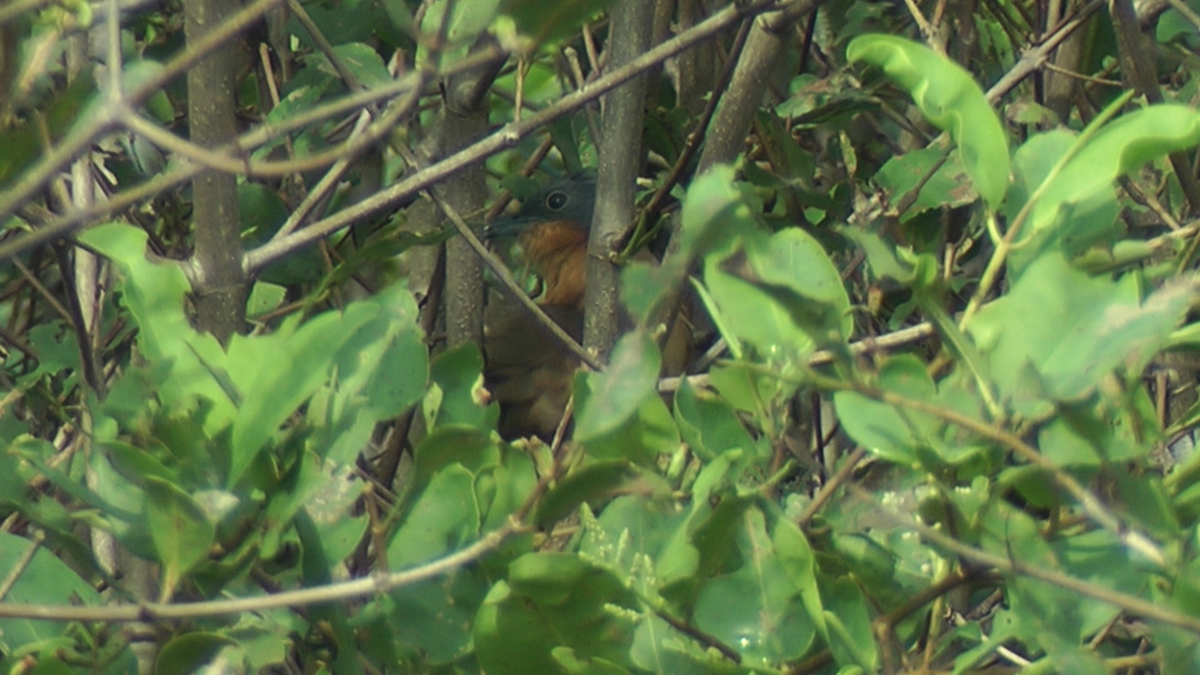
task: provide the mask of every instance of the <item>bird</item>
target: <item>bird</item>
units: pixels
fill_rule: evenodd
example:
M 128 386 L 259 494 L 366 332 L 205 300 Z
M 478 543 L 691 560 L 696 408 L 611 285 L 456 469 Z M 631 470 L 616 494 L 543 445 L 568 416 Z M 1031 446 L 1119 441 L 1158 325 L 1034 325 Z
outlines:
M 485 308 L 484 329 L 485 386 L 500 406 L 499 434 L 506 439 L 536 436 L 548 441 L 556 430 L 571 394 L 571 381 L 580 362 L 547 327 L 534 321 L 515 303 L 493 291 Z M 516 238 L 529 265 L 541 279 L 543 290 L 537 301 L 545 313 L 577 341 L 582 340 L 584 295 L 586 289 L 587 241 L 595 200 L 595 178 L 587 173 L 555 178 L 522 202 L 517 213 L 493 221 L 484 231 L 487 241 Z
M 493 221 L 484 233 L 489 240 L 513 237 L 518 239 L 525 259 L 543 281 L 543 291 L 540 303 L 545 305 L 582 308 L 586 286 L 587 244 L 596 196 L 596 184 L 594 175 L 583 173 L 554 179 L 524 201 L 515 214 Z
M 548 440 L 554 435 L 571 394 L 571 382 L 580 362 L 548 328 L 532 320 L 523 309 L 495 293 L 488 300 L 484 320 L 485 385 L 501 408 L 499 431 L 503 438 L 536 436 Z M 595 174 L 583 173 L 553 179 L 526 199 L 514 214 L 493 221 L 485 230 L 486 240 L 517 238 L 526 261 L 542 281 L 542 291 L 537 301 L 545 313 L 577 341 L 582 341 L 588 239 L 596 198 Z M 663 351 L 667 374 L 681 373 L 691 344 L 686 319 L 681 317 L 673 326 Z M 638 257 L 652 259 L 651 253 L 643 251 Z

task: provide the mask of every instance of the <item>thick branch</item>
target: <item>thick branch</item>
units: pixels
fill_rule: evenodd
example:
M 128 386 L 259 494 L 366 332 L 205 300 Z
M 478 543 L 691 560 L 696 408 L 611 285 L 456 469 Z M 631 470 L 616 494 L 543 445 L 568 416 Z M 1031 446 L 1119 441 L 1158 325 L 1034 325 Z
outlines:
M 198 177 L 193 183 L 194 268 L 197 272 L 194 289 L 200 329 L 212 332 L 223 344 L 244 326 L 246 290 L 245 277 L 241 265 L 240 212 L 238 204 L 236 176 L 228 173 L 210 173 Z M 235 138 L 237 134 L 235 115 L 235 78 L 238 68 L 238 49 L 226 49 L 215 52 L 188 71 L 188 122 L 192 141 L 200 146 L 215 147 Z M 239 8 L 238 0 L 199 0 L 185 3 L 185 30 L 189 44 L 195 42 Z
M 621 327 L 621 309 L 617 290 L 618 272 L 616 258 L 635 216 L 634 199 L 641 154 L 641 140 L 647 83 L 645 75 L 632 79 L 605 96 L 602 121 L 602 143 L 599 149 L 599 164 L 596 202 L 589 243 L 584 340 L 584 347 L 605 361 L 615 343 Z M 625 0 L 613 10 L 608 48 L 609 62 L 615 69 L 630 62 L 647 49 L 651 39 L 654 4 L 640 0 Z

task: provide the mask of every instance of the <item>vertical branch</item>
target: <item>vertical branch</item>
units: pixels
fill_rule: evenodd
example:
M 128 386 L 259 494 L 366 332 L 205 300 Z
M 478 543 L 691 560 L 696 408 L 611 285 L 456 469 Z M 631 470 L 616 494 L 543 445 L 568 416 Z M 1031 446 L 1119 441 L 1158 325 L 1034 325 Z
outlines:
M 224 344 L 233 334 L 242 330 L 245 319 L 246 280 L 241 263 L 240 214 L 237 199 L 236 175 L 208 172 L 193 180 L 193 201 L 195 293 L 199 327 L 212 333 Z M 235 105 L 235 89 L 240 49 L 232 47 L 216 51 L 195 65 L 187 74 L 188 102 L 188 120 L 191 141 L 205 147 L 216 148 L 236 138 Z M 190 46 L 240 8 L 238 0 L 197 0 L 184 3 L 186 39 Z
M 1140 32 L 1137 15 L 1132 0 L 1109 0 L 1109 9 L 1117 39 L 1118 55 L 1123 81 L 1152 104 L 1163 102 L 1163 96 L 1158 84 L 1155 51 L 1147 45 L 1145 36 Z M 1188 205 L 1187 213 L 1192 214 L 1200 213 L 1200 185 L 1187 154 L 1180 150 L 1169 154 L 1169 159 Z
M 1044 101 L 1046 106 L 1055 112 L 1060 120 L 1068 120 L 1071 106 L 1078 80 L 1066 74 L 1050 71 L 1042 72 L 1044 84 Z M 1059 45 L 1053 54 L 1053 64 L 1064 71 L 1077 72 L 1082 65 L 1088 40 L 1087 31 L 1076 31 Z M 1068 8 L 1073 11 L 1082 3 L 1076 0 L 1057 0 L 1048 3 L 1043 31 L 1048 33 L 1069 14 Z
M 697 173 L 701 174 L 717 164 L 732 162 L 742 150 L 745 136 L 749 129 L 755 113 L 762 103 L 763 92 L 767 90 L 767 79 L 786 48 L 794 39 L 790 26 L 821 4 L 816 0 L 795 0 L 779 10 L 761 15 L 755 21 L 726 93 L 722 97 L 708 130 Z
M 715 50 L 695 49 L 680 54 L 677 58 L 677 98 L 679 106 L 686 110 L 691 118 L 698 118 L 706 107 L 706 95 L 713 91 L 716 68 Z M 679 30 L 685 30 L 699 23 L 705 18 L 703 3 L 699 0 L 679 0 L 677 9 Z
M 446 242 L 446 279 L 445 284 L 447 341 L 450 346 L 472 342 L 482 345 L 483 333 L 483 287 L 482 262 L 462 236 Z M 483 103 L 501 64 L 497 62 L 487 67 L 484 72 L 474 72 L 446 81 L 446 92 L 439 122 L 440 156 L 446 156 L 467 147 L 488 133 L 488 112 Z M 485 181 L 485 168 L 483 164 L 474 164 L 447 179 L 437 192 L 447 205 L 460 214 L 479 213 L 483 208 L 488 196 Z
M 627 232 L 634 220 L 635 183 L 641 156 L 641 140 L 647 83 L 646 76 L 642 74 L 606 95 L 602 114 L 601 131 L 604 141 L 599 148 L 599 160 L 597 194 L 589 244 L 584 341 L 585 348 L 605 361 L 619 333 L 621 313 L 617 288 L 618 270 L 614 261 Z M 614 8 L 607 50 L 609 68 L 618 68 L 649 49 L 655 4 L 638 0 L 625 0 Z

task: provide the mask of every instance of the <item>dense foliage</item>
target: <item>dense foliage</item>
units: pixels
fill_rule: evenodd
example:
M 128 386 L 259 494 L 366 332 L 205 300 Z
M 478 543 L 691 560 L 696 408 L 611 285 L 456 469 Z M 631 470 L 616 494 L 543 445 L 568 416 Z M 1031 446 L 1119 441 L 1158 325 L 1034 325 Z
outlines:
M 1185 3 L 1158 10 L 1128 2 L 739 2 L 578 0 L 0 2 L 0 673 L 1190 673 L 1200 671 L 1200 453 L 1193 453 L 1200 242 L 1200 19 Z M 599 368 L 580 368 L 554 438 L 502 439 L 484 380 L 483 305 L 519 288 L 536 291 L 528 274 L 513 275 L 474 244 L 511 194 L 529 196 L 547 176 L 575 176 L 598 167 L 593 270 L 619 270 L 619 286 L 589 275 L 585 347 Z M 664 378 L 664 330 L 682 314 L 693 336 L 686 376 Z M 501 251 L 521 273 L 520 250 Z

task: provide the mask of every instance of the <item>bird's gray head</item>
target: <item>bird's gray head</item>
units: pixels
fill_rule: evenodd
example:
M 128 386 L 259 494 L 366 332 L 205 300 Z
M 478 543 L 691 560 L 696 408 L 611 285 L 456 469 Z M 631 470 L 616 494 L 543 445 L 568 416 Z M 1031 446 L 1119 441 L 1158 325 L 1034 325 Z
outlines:
M 555 179 L 523 201 L 519 210 L 513 215 L 496 219 L 485 229 L 485 236 L 490 239 L 518 236 L 525 229 L 533 225 L 552 222 L 568 222 L 585 230 L 590 228 L 595 203 L 596 183 L 594 176 L 585 174 Z

